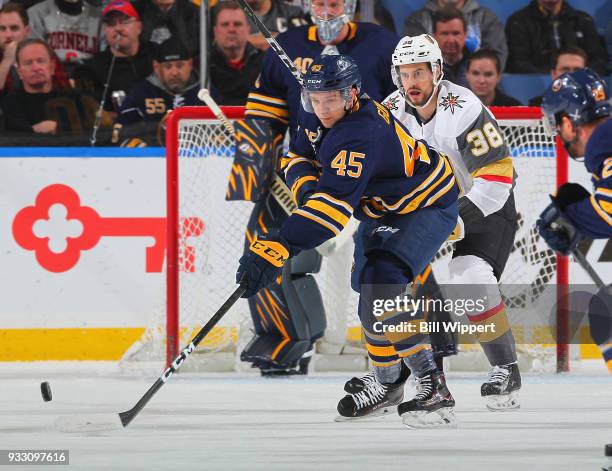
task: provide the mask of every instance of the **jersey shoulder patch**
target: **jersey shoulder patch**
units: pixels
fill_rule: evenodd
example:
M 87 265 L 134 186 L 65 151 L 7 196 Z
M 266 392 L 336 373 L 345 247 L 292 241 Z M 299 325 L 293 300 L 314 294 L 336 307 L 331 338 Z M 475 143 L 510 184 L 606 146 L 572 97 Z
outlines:
M 399 90 L 396 90 L 385 98 L 381 103 L 393 113 L 395 114 L 396 111 L 400 110 L 401 107 L 403 107 L 404 99 Z
M 438 98 L 436 122 L 436 129 L 440 134 L 448 136 L 457 136 L 460 134 L 478 118 L 482 111 L 483 107 L 482 103 L 474 93 L 468 89 L 452 83 L 443 79 L 440 86 Z

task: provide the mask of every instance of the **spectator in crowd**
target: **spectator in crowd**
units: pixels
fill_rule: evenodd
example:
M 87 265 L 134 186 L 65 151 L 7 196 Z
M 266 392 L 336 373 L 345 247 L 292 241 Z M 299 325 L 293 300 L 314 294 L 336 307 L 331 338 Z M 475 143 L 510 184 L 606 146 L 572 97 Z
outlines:
M 193 60 L 191 54 L 178 38 L 172 37 L 163 42 L 159 47 L 153 65 L 154 72 L 144 80 L 136 84 L 127 95 L 119 111 L 118 122 L 123 127 L 145 121 L 157 123 L 171 110 L 183 106 L 199 106 L 204 105 L 197 97 L 199 89 L 199 80 L 193 71 Z
M 100 50 L 100 18 L 101 8 L 94 6 L 83 0 L 46 0 L 33 6 L 27 11 L 32 29 L 32 35 L 46 41 L 71 74 L 76 65 L 94 56 Z
M 580 48 L 576 47 L 570 47 L 558 50 L 554 52 L 550 69 L 551 82 L 564 73 L 574 72 L 588 66 L 588 58 L 586 52 Z M 537 96 L 530 99 L 528 103 L 529 106 L 541 106 L 542 102 L 542 96 Z
M 382 4 L 380 0 L 374 0 L 370 3 L 372 11 L 367 11 L 364 3 L 358 1 L 355 16 L 356 21 L 369 21 L 384 27 L 390 31 L 396 33 L 395 23 L 394 22 L 393 17 L 387 8 Z
M 104 87 L 108 79 L 109 84 L 107 98 L 104 106 L 105 111 L 114 111 L 113 102 L 110 98 L 115 91 L 126 93 L 137 82 L 146 78 L 152 71 L 152 61 L 154 57 L 154 49 L 151 43 L 140 41 L 139 37 L 142 30 L 142 24 L 138 13 L 130 2 L 123 0 L 114 0 L 103 9 L 102 18 L 103 31 L 109 47 L 86 61 L 84 65 L 76 70 L 74 76 L 77 88 L 94 95 L 99 101 L 102 97 Z M 110 66 L 115 57 L 112 72 Z
M 290 27 L 299 26 L 306 24 L 306 16 L 302 8 L 290 4 L 284 0 L 247 0 L 247 2 L 271 33 L 274 36 L 285 31 Z M 250 33 L 248 40 L 251 45 L 260 50 L 264 51 L 268 49 L 269 45 L 254 23 L 249 21 Z M 216 10 L 213 14 L 217 14 Z M 219 2 L 218 5 L 224 2 Z
M 422 34 L 433 34 L 434 26 L 434 14 L 446 6 L 453 6 L 462 12 L 466 23 L 466 37 L 465 44 L 468 52 L 474 52 L 480 48 L 486 48 L 494 50 L 499 56 L 503 72 L 508 55 L 508 49 L 505 35 L 503 31 L 503 24 L 493 11 L 480 5 L 477 0 L 429 0 L 423 8 L 413 13 L 406 18 L 404 35 L 415 36 Z
M 210 54 L 210 66 L 211 94 L 218 103 L 225 105 L 244 105 L 251 87 L 255 81 L 261 70 L 264 53 L 253 46 L 248 42 L 249 34 L 249 27 L 245 13 L 235 2 L 225 1 L 218 4 L 214 21 L 213 31 L 214 39 Z
M 19 42 L 29 37 L 31 31 L 27 14 L 24 8 L 18 3 L 5 3 L 0 10 L 0 93 L 5 93 L 21 87 L 21 81 L 17 73 L 15 57 L 16 49 Z M 53 82 L 54 88 L 63 88 L 69 86 L 68 77 L 62 65 L 55 54 L 53 56 L 54 67 Z
M 451 6 L 447 6 L 435 12 L 433 18 L 433 35 L 439 45 L 442 52 L 444 62 L 443 66 L 444 78 L 454 83 L 462 86 L 469 87 L 466 76 L 467 65 L 469 52 L 465 46 L 466 34 L 466 25 L 462 12 Z
M 518 100 L 499 91 L 497 87 L 501 79 L 502 74 L 500 60 L 495 51 L 488 49 L 481 49 L 470 55 L 468 60 L 466 77 L 470 88 L 480 99 L 485 106 L 520 106 L 522 105 Z
M 142 0 L 134 5 L 139 11 L 142 22 L 142 29 L 141 40 L 159 44 L 172 36 L 178 38 L 186 47 L 192 57 L 199 51 L 200 40 L 199 10 L 190 0 Z
M 17 47 L 16 54 L 17 71 L 22 82 L 23 89 L 15 90 L 5 96 L 0 104 L 5 116 L 5 127 L 7 131 L 52 134 L 66 133 L 71 134 L 80 134 L 91 130 L 95 113 L 96 105 L 95 100 L 83 96 L 77 91 L 69 88 L 57 89 L 53 87 L 53 75 L 54 71 L 53 52 L 46 42 L 37 38 L 31 38 L 21 41 Z
M 532 0 L 528 6 L 514 13 L 507 19 L 506 32 L 509 48 L 509 59 L 506 72 L 517 73 L 546 73 L 555 50 L 570 47 L 579 47 L 586 52 L 592 68 L 601 74 L 605 74 L 607 65 L 608 55 L 602 40 L 598 34 L 592 18 L 585 12 L 574 9 L 564 0 Z

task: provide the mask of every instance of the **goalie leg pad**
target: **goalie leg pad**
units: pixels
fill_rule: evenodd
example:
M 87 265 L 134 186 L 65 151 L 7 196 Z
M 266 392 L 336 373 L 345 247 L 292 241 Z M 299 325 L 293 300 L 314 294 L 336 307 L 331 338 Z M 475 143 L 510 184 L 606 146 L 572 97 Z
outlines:
M 285 263 L 281 276 L 277 281 L 247 300 L 248 302 L 256 336 L 242 352 L 241 357 L 242 361 L 250 361 L 266 367 L 285 368 L 296 368 L 296 363 L 305 353 L 309 351 L 316 340 L 323 335 L 326 325 L 326 321 L 322 298 L 315 279 L 307 273 L 316 273 L 320 268 L 322 258 L 314 251 L 306 251 Z M 287 217 L 272 197 L 268 196 L 265 200 L 257 204 L 251 217 L 247 231 L 248 236 L 245 242 L 245 250 L 248 250 L 249 239 L 278 227 Z M 258 336 L 266 337 L 265 341 L 257 340 Z
M 235 122 L 235 153 L 226 196 L 226 200 L 241 200 L 257 202 L 261 200 L 267 195 L 277 164 L 277 142 L 282 141 L 276 137 L 274 132 L 266 120 L 256 119 L 246 119 Z
M 306 374 L 307 370 L 312 354 L 312 350 L 310 342 L 302 340 L 292 340 L 274 335 L 255 335 L 241 354 L 241 361 L 251 362 L 254 368 L 259 368 L 264 375 L 282 374 Z

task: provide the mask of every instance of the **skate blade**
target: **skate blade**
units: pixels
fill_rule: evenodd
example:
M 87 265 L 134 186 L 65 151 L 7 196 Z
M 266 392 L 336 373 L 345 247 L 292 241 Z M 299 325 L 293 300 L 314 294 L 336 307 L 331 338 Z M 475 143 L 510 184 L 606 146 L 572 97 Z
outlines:
M 432 412 L 423 411 L 407 412 L 401 415 L 402 421 L 405 426 L 412 429 L 437 428 L 457 428 L 457 421 L 454 412 L 454 408 L 450 407 L 445 407 Z
M 397 406 L 386 406 L 388 407 L 383 407 L 369 414 L 363 416 L 351 417 L 347 417 L 339 415 L 335 417 L 334 422 L 343 422 L 358 421 L 377 418 L 388 414 L 396 410 Z
M 519 397 L 518 396 L 518 391 L 514 391 L 506 395 L 499 395 L 485 396 L 486 404 L 487 409 L 494 412 L 507 412 L 514 411 L 520 409 Z

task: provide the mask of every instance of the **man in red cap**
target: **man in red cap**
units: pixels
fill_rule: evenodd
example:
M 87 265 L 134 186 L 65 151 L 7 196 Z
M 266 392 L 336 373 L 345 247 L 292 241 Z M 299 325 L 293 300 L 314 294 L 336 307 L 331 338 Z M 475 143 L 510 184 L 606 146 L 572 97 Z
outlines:
M 107 112 L 115 111 L 112 98 L 114 92 L 122 92 L 127 93 L 134 83 L 144 79 L 152 72 L 152 61 L 154 57 L 154 49 L 150 43 L 140 41 L 142 26 L 139 14 L 130 2 L 123 0 L 113 0 L 104 9 L 102 13 L 102 29 L 109 47 L 104 51 L 95 55 L 92 59 L 87 60 L 75 73 L 76 86 L 85 92 L 94 94 L 97 99 L 101 100 L 105 84 L 108 79 L 109 85 L 104 108 Z M 109 71 L 114 58 L 113 70 Z

